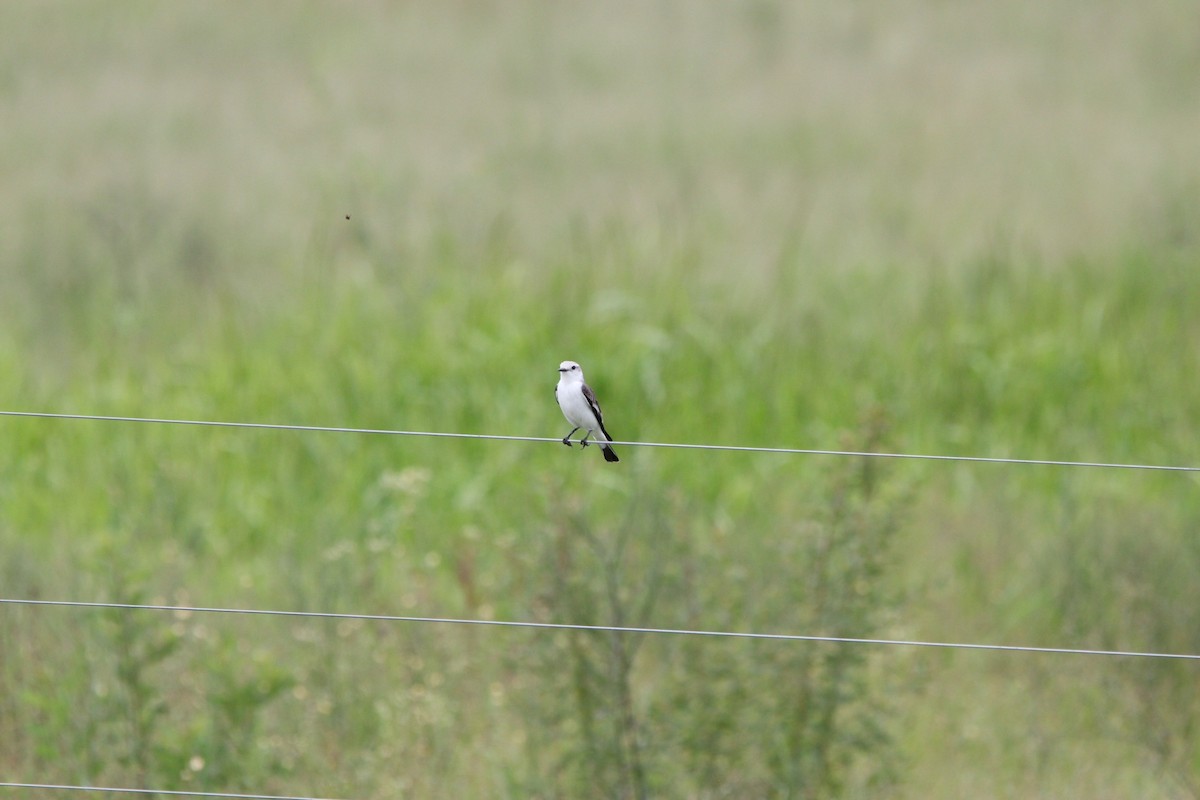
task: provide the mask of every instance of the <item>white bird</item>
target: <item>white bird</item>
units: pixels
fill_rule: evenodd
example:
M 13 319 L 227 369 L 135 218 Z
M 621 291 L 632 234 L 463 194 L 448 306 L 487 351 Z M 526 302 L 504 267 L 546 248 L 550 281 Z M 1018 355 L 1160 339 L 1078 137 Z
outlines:
M 566 419 L 575 427 L 562 440 L 564 445 L 570 446 L 570 436 L 583 427 L 587 432 L 579 442 L 582 447 L 588 446 L 588 436 L 594 436 L 601 447 L 605 460 L 616 463 L 619 459 L 610 445 L 611 438 L 604 426 L 600 407 L 592 390 L 584 381 L 582 369 L 578 363 L 571 361 L 562 361 L 559 367 L 560 378 L 555 389 L 555 396 Z

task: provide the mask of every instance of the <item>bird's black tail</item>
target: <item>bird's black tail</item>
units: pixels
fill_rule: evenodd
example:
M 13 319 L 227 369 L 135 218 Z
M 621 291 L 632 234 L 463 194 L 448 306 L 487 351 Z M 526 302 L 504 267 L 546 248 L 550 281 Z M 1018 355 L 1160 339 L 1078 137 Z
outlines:
M 602 450 L 605 460 L 610 463 L 619 461 L 619 459 L 609 444 L 612 438 L 604 427 L 603 421 L 599 418 L 599 414 L 597 414 L 600 430 L 606 440 L 602 445 Z

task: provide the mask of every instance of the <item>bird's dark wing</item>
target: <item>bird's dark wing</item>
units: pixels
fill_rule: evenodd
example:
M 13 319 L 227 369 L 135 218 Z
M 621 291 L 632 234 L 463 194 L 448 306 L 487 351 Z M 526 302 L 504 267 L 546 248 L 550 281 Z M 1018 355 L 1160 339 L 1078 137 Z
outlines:
M 596 417 L 597 422 L 606 440 L 611 441 L 612 437 L 605 428 L 600 407 L 591 388 L 585 383 L 583 386 L 583 393 L 585 398 Z M 609 452 L 607 449 L 604 457 L 609 458 Z M 616 460 L 614 453 L 610 460 Z
M 592 390 L 585 382 L 582 387 L 583 394 L 585 398 L 596 417 L 597 421 L 602 424 L 603 421 L 600 407 Z

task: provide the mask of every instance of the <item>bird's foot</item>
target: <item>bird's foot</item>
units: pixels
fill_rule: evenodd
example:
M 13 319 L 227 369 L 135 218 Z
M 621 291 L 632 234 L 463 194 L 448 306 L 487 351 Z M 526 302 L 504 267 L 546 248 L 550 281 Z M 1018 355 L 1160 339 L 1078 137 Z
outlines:
M 590 444 L 587 440 L 586 438 L 579 440 L 579 444 L 583 447 L 586 448 Z
M 572 447 L 569 437 L 570 436 L 563 438 L 562 442 L 565 446 Z

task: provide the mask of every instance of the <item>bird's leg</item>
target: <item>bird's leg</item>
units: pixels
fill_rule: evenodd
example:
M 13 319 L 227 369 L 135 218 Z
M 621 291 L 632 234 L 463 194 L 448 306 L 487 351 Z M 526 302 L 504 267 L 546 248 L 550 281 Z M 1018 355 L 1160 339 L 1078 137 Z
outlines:
M 571 446 L 570 440 L 570 436 L 574 434 L 579 428 L 579 426 L 577 426 L 562 439 L 563 444 L 569 447 Z
M 589 446 L 588 437 L 593 433 L 589 429 L 585 434 L 579 441 L 580 446 L 585 448 Z

